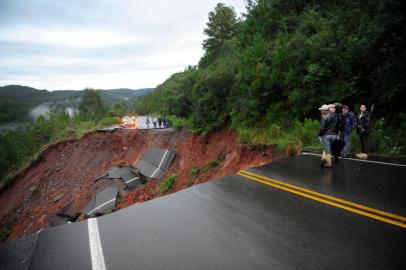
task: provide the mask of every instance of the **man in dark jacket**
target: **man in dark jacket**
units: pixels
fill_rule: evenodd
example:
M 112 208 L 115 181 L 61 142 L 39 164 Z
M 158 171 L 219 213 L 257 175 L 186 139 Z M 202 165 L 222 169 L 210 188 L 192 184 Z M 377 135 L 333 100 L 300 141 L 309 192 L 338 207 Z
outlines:
M 159 117 L 158 120 L 158 128 L 161 128 L 161 126 L 163 122 L 161 117 Z
M 342 108 L 342 112 L 338 115 L 339 119 L 339 125 L 341 133 L 342 138 L 344 142 L 343 157 L 349 157 L 351 149 L 351 134 L 356 125 L 356 122 L 355 117 L 353 113 L 349 111 L 349 106 L 343 104 Z
M 329 168 L 332 167 L 332 161 L 331 156 L 332 152 L 331 149 L 333 142 L 337 139 L 338 131 L 338 118 L 336 114 L 333 109 L 334 105 L 330 104 L 331 105 L 324 105 L 318 109 L 322 111 L 322 116 L 320 124 L 320 129 L 318 135 L 320 139 L 321 136 L 322 140 L 325 154 L 324 161 L 322 157 L 322 165 Z
M 370 122 L 370 115 L 366 108 L 366 107 L 363 103 L 360 107 L 360 112 L 357 117 L 357 133 L 359 136 L 361 144 L 362 150 L 362 152 L 356 155 L 358 158 L 363 159 L 367 159 L 368 151 L 368 140 L 371 129 Z

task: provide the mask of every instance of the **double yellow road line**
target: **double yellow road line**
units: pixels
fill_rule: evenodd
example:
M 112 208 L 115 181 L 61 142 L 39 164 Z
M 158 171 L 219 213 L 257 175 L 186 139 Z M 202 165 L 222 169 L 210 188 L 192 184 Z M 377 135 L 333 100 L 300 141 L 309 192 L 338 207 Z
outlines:
M 247 171 L 241 169 L 237 174 L 244 177 L 254 181 L 258 182 L 304 197 L 342 209 L 365 216 L 374 219 L 395 225 L 406 229 L 406 217 L 404 217 L 372 208 L 359 204 L 355 203 L 331 196 L 308 189 L 297 186 L 283 182 Z

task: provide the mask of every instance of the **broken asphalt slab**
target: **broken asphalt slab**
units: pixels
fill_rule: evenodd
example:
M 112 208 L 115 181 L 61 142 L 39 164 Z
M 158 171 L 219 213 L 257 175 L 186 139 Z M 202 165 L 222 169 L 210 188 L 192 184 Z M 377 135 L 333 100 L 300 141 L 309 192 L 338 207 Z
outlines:
M 141 185 L 146 183 L 146 178 L 141 175 L 135 171 L 135 169 L 129 166 L 125 166 L 127 167 L 115 167 L 110 170 L 107 174 L 108 179 L 120 179 L 125 183 L 127 187 L 131 190 L 136 187 L 136 186 Z
M 117 188 L 113 187 L 107 187 L 107 188 L 96 194 L 96 195 L 88 204 L 83 211 L 83 215 L 84 214 L 89 217 L 93 217 L 97 215 L 98 214 L 103 214 L 107 213 L 111 211 L 115 208 L 117 200 L 118 190 Z
M 165 172 L 169 167 L 173 160 L 175 156 L 175 152 L 170 149 L 157 148 L 153 148 L 142 155 L 138 161 L 134 165 L 134 167 L 140 170 L 141 174 L 145 175 L 146 177 L 158 179 L 162 178 Z

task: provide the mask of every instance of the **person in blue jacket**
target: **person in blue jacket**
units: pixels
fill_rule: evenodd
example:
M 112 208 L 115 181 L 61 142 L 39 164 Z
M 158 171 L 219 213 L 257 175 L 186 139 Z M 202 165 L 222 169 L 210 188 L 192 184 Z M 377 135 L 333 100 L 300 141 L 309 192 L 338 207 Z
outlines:
M 343 157 L 348 158 L 350 154 L 351 148 L 351 134 L 354 129 L 356 126 L 356 119 L 353 113 L 349 111 L 349 106 L 347 105 L 343 105 L 342 108 L 342 112 L 338 115 L 341 134 L 343 140 L 345 144 L 344 143 L 343 153 Z

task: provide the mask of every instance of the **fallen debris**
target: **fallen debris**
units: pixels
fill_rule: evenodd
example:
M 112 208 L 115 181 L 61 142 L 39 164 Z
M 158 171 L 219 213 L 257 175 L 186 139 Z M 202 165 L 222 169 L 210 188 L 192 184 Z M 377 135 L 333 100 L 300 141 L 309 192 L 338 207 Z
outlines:
M 64 194 L 61 194 L 59 195 L 55 197 L 54 196 L 53 202 L 56 203 L 61 200 L 64 196 Z
M 114 187 L 107 187 L 102 191 L 96 194 L 96 195 L 88 204 L 83 211 L 84 214 L 88 217 L 94 217 L 96 216 L 105 214 L 114 210 L 117 201 L 118 189 Z

